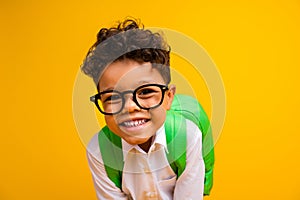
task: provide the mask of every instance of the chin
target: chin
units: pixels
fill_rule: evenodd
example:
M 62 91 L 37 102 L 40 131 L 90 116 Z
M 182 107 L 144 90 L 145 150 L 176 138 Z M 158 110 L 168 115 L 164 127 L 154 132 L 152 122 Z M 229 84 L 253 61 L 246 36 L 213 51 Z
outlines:
M 131 137 L 133 136 L 129 137 L 123 138 L 126 142 L 132 145 L 137 145 L 142 144 L 148 141 L 152 136 L 143 138 L 141 137 Z

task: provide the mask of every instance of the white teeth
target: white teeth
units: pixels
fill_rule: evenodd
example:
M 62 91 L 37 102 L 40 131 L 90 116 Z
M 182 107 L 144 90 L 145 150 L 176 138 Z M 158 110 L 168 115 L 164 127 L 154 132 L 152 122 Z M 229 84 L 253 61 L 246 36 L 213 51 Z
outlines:
M 147 122 L 146 121 L 144 118 L 143 120 L 129 121 L 123 122 L 123 124 L 127 127 L 135 127 L 143 124 Z

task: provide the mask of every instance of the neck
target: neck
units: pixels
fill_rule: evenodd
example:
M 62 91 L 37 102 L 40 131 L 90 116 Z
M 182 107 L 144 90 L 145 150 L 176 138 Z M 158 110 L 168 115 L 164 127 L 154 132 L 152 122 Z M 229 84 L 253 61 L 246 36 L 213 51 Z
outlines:
M 149 150 L 151 145 L 153 136 L 151 137 L 144 143 L 137 145 L 142 149 L 143 149 L 147 154 Z

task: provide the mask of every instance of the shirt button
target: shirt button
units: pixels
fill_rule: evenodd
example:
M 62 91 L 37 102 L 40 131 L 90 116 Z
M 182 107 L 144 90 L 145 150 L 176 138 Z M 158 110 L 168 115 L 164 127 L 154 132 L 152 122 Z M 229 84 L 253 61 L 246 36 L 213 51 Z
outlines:
M 149 168 L 145 167 L 144 168 L 144 172 L 146 173 L 150 173 L 151 172 Z
M 151 198 L 155 198 L 157 196 L 156 192 L 147 192 L 146 195 L 146 197 Z

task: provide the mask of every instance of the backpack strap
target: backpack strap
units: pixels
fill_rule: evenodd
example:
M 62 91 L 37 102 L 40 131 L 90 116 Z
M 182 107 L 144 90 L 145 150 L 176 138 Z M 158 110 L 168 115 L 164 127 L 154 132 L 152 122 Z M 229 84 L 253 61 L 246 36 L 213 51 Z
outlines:
M 202 133 L 202 150 L 203 158 L 205 165 L 205 174 L 204 191 L 204 195 L 209 195 L 213 185 L 213 179 L 214 159 L 215 161 L 214 154 L 214 145 L 212 131 L 211 127 L 210 122 L 204 110 L 198 101 L 198 100 L 190 96 L 180 94 L 176 94 L 171 107 L 171 111 L 179 115 L 181 115 L 195 123 L 198 126 Z
M 184 170 L 186 165 L 186 122 L 184 117 L 175 113 L 171 111 L 168 111 L 167 114 L 165 125 L 165 131 L 167 144 L 167 148 L 169 152 L 167 154 L 167 158 L 170 165 L 173 170 L 177 175 L 177 179 L 178 179 Z
M 113 131 L 112 133 L 106 125 L 99 133 L 98 135 L 98 139 L 101 153 L 105 168 L 107 174 L 110 179 L 116 186 L 122 190 L 122 175 L 124 163 L 123 160 L 123 156 L 121 138 L 113 133 Z

